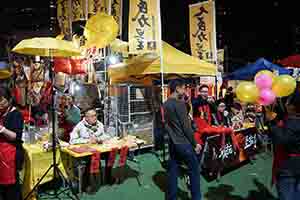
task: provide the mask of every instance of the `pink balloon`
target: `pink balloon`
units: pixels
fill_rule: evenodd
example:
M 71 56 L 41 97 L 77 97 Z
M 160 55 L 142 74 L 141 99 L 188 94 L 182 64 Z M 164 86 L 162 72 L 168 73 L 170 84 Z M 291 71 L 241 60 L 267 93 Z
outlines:
M 260 91 L 260 96 L 258 102 L 259 104 L 264 105 L 269 105 L 273 103 L 275 101 L 276 97 L 276 96 L 272 90 L 268 89 L 264 89 Z
M 255 82 L 256 86 L 260 89 L 268 89 L 272 87 L 272 77 L 268 76 L 270 75 L 265 74 L 261 74 L 256 77 L 255 78 Z

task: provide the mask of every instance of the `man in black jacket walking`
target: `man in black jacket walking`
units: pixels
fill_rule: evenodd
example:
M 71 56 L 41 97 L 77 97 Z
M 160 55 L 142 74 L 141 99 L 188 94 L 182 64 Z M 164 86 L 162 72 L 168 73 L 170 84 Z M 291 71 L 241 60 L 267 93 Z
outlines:
M 300 115 L 300 99 L 299 94 L 294 94 L 288 98 L 285 104 L 287 113 L 287 119 L 283 119 L 283 124 L 279 125 L 271 124 L 271 137 L 273 141 L 274 145 L 280 146 L 283 152 L 280 153 L 285 156 L 278 163 L 277 169 L 275 174 L 276 186 L 280 200 L 298 200 L 300 197 Z
M 199 164 L 198 159 L 196 154 L 199 154 L 201 150 L 201 145 L 197 144 L 194 139 L 193 132 L 190 121 L 188 118 L 186 107 L 184 102 L 182 98 L 183 98 L 185 91 L 185 85 L 183 81 L 179 80 L 172 80 L 170 83 L 170 88 L 171 94 L 167 101 L 163 105 L 165 113 L 165 126 L 167 131 L 170 138 L 169 147 L 170 158 L 168 166 L 168 183 L 167 200 L 176 200 L 177 187 L 178 167 L 179 163 L 183 162 L 187 165 L 188 169 L 188 174 L 190 178 L 191 186 L 192 200 L 201 200 L 200 185 L 200 175 Z

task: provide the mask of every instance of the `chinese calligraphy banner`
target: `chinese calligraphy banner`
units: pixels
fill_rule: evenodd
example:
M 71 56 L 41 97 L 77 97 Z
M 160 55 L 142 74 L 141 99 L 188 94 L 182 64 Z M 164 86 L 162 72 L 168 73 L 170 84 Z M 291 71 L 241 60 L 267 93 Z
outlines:
M 215 25 L 215 21 L 214 1 L 206 1 L 208 2 L 203 2 L 195 4 L 189 5 L 189 9 L 190 37 L 191 49 L 192 55 L 199 58 L 207 61 L 212 62 L 216 61 L 216 46 Z
M 88 13 L 93 14 L 94 14 L 98 12 L 104 12 L 108 14 L 109 14 L 110 10 L 110 0 L 87 0 L 88 2 Z
M 84 18 L 84 6 L 85 0 L 71 0 L 71 7 L 72 17 L 72 21 L 74 21 L 83 20 Z
M 119 26 L 119 35 L 121 35 L 122 25 L 122 0 L 111 0 L 111 14 L 114 18 L 118 24 Z
M 159 54 L 161 44 L 160 37 L 159 18 L 160 14 L 159 7 L 159 0 L 130 0 L 129 19 L 129 52 L 133 54 L 140 54 L 150 52 L 154 52 Z
M 70 11 L 69 0 L 58 0 L 57 3 L 57 17 L 59 24 L 60 28 L 64 35 L 69 35 L 71 31 L 70 15 Z

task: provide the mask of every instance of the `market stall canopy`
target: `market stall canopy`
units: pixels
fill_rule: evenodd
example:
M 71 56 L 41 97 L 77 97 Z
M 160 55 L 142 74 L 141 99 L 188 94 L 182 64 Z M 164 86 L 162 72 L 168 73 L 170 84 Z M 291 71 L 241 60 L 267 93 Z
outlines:
M 129 53 L 129 46 L 128 42 L 120 40 L 121 39 L 115 39 L 110 45 L 111 50 L 115 52 L 124 53 Z
M 54 38 L 48 37 L 36 37 L 38 38 L 27 39 L 23 40 L 16 45 L 13 49 L 12 51 L 16 53 L 28 55 L 42 56 L 49 57 L 63 57 L 78 56 L 82 55 L 79 49 L 75 47 L 75 45 L 71 42 Z
M 289 67 L 300 68 L 300 55 L 298 54 L 294 54 L 296 55 L 292 55 L 280 60 L 278 63 L 286 67 Z
M 215 65 L 199 59 L 184 53 L 178 50 L 167 43 L 163 41 L 163 73 L 168 76 L 171 76 L 175 74 L 181 75 L 192 76 L 194 75 L 199 76 L 216 76 L 217 69 Z M 114 80 L 130 80 L 131 77 L 140 78 L 150 75 L 159 75 L 161 72 L 161 64 L 159 56 L 154 54 L 142 54 L 144 55 L 137 56 L 133 58 L 128 60 L 126 63 L 122 63 L 110 66 L 108 71 L 111 79 Z
M 274 64 L 263 58 L 260 58 L 254 63 L 249 64 L 223 77 L 224 79 L 229 80 L 249 80 L 253 79 L 256 73 L 262 70 L 277 71 L 278 71 L 279 75 L 284 74 L 290 74 L 290 71 L 275 64 Z

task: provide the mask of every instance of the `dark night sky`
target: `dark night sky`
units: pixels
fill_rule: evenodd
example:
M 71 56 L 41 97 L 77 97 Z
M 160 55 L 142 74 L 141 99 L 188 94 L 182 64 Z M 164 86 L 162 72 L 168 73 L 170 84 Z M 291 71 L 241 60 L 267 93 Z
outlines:
M 280 0 L 275 1 L 267 0 L 232 1 L 228 0 L 216 0 L 217 12 L 217 31 L 221 40 L 218 45 L 220 49 L 226 45 L 228 49 L 227 54 L 230 66 L 241 65 L 260 57 L 265 57 L 271 59 L 283 57 L 295 52 L 295 45 L 294 32 L 293 28 L 299 18 L 296 4 L 292 1 Z M 4 35 L 10 35 L 14 28 L 20 31 L 36 28 L 38 24 L 40 29 L 49 28 L 50 11 L 49 10 L 49 0 L 29 0 L 25 1 L 9 0 L 9 5 L 1 6 L 6 8 L 0 8 L 0 17 L 2 22 L 2 26 L 0 32 L 0 42 L 4 40 Z M 188 5 L 199 1 L 194 0 L 161 0 L 163 33 L 163 39 L 180 49 L 188 53 L 190 52 L 189 47 Z M 19 8 L 32 8 L 23 11 Z

